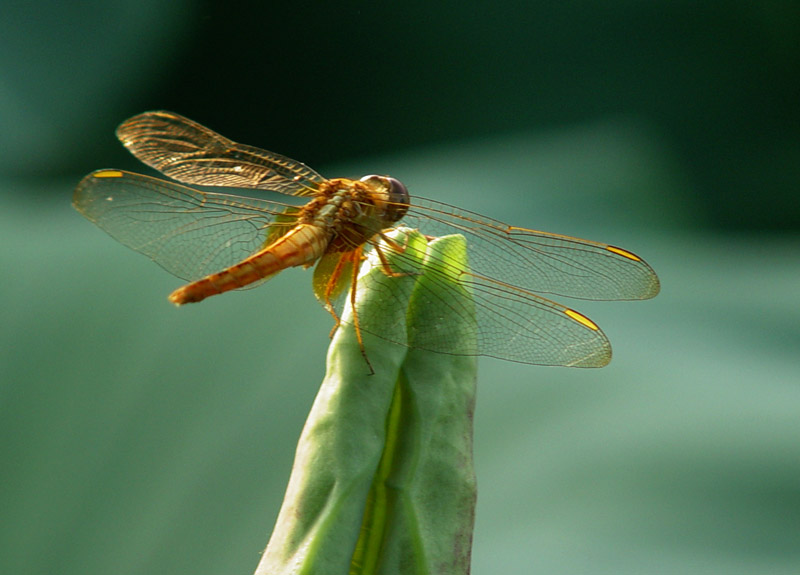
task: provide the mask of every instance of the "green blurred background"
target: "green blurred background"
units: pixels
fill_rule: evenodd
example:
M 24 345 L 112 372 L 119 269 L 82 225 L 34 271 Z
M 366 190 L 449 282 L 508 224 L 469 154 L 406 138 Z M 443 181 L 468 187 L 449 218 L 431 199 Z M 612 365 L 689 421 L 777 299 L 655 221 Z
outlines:
M 456 204 L 519 225 L 615 243 L 644 255 L 661 275 L 664 293 L 649 303 L 570 303 L 600 323 L 614 344 L 615 360 L 603 371 L 542 368 L 482 360 L 475 433 L 479 499 L 473 573 L 800 573 L 800 200 L 800 10 L 795 2 L 460 2 L 236 4 L 142 0 L 136 2 L 3 2 L 0 23 L 0 326 L 0 572 L 34 574 L 251 573 L 268 539 L 289 474 L 295 442 L 322 376 L 330 319 L 312 298 L 309 273 L 293 269 L 263 287 L 175 310 L 165 298 L 180 282 L 116 243 L 70 209 L 72 188 L 85 173 L 104 166 L 146 171 L 117 144 L 112 131 L 121 120 L 146 109 L 171 108 L 234 139 L 295 157 L 328 176 L 395 175 L 417 194 Z

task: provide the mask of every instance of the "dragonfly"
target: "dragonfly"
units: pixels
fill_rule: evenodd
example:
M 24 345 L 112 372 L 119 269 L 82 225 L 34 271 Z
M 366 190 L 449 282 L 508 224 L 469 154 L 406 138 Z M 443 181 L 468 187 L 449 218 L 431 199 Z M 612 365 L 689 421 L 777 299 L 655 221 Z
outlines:
M 398 275 L 396 263 L 421 257 L 389 234 L 401 225 L 420 231 L 427 238 L 461 233 L 468 245 L 468 262 L 443 255 L 439 264 L 449 272 L 426 283 L 430 297 L 445 306 L 467 289 L 473 300 L 475 346 L 463 344 L 464 338 L 451 337 L 430 318 L 416 328 L 418 333 L 436 333 L 436 337 L 415 337 L 413 347 L 441 353 L 489 356 L 528 364 L 601 368 L 611 360 L 611 345 L 602 330 L 586 316 L 547 297 L 553 295 L 590 300 L 640 300 L 655 297 L 661 288 L 657 274 L 641 257 L 617 246 L 513 226 L 438 201 L 412 196 L 399 180 L 385 175 L 327 179 L 304 164 L 281 155 L 233 141 L 181 115 L 166 111 L 148 111 L 124 121 L 115 132 L 120 141 L 135 157 L 171 180 L 114 169 L 97 170 L 83 178 L 74 191 L 73 207 L 121 243 L 145 255 L 176 276 L 190 282 L 172 292 L 168 299 L 176 305 L 198 302 L 217 294 L 261 284 L 289 267 L 315 267 L 313 285 L 315 295 L 340 326 L 344 302 L 354 303 L 359 290 L 381 289 L 384 306 L 398 305 L 402 298 L 358 271 L 364 266 L 379 266 L 387 277 Z M 382 328 L 378 311 L 367 315 L 351 314 L 365 356 L 361 331 L 408 345 Z

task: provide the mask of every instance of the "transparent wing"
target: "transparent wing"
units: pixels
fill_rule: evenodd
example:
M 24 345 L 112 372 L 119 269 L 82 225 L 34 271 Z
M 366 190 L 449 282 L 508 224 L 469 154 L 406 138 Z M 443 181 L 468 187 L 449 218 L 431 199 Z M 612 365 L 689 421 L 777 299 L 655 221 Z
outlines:
M 611 360 L 611 345 L 602 330 L 579 312 L 543 297 L 539 293 L 558 294 L 582 299 L 609 300 L 647 299 L 656 295 L 660 287 L 658 277 L 645 261 L 629 251 L 606 244 L 519 228 L 435 201 L 414 198 L 401 224 L 417 229 L 430 238 L 460 233 L 466 239 L 468 263 L 443 255 L 434 261 L 426 251 L 399 242 L 377 243 L 364 266 L 383 269 L 386 273 L 369 275 L 363 268 L 358 291 L 380 291 L 372 316 L 359 315 L 359 329 L 394 342 L 436 352 L 463 355 L 483 355 L 530 364 L 587 367 L 602 367 Z M 458 309 L 463 299 L 460 292 L 464 287 L 472 294 L 475 318 L 473 338 L 454 332 L 438 316 L 416 317 L 412 335 L 401 329 L 392 333 L 381 318 L 398 305 L 405 305 L 414 289 L 436 309 L 448 309 L 452 313 L 473 314 L 469 308 Z M 422 257 L 427 257 L 435 270 L 426 282 L 386 282 L 383 278 L 413 267 Z M 336 307 L 340 312 L 349 290 L 337 285 L 339 296 Z M 453 286 L 452 277 L 459 278 L 460 287 Z M 470 341 L 477 341 L 477 350 L 471 347 Z
M 123 244 L 149 257 L 169 272 L 186 280 L 192 281 L 234 265 L 262 248 L 268 236 L 280 235 L 293 226 L 299 207 L 236 196 L 203 192 L 163 180 L 117 170 L 99 170 L 88 175 L 78 184 L 73 197 L 73 205 L 82 214 Z
M 127 120 L 118 127 L 117 136 L 130 152 L 141 161 L 173 179 L 183 183 L 213 186 L 265 189 L 296 196 L 311 196 L 324 178 L 305 165 L 281 155 L 234 142 L 191 120 L 175 113 L 164 111 L 152 111 L 140 114 Z
M 387 278 L 388 274 L 365 274 L 363 267 L 358 290 L 381 290 L 380 304 L 371 315 L 359 314 L 359 327 L 364 331 L 404 345 L 413 340 L 413 347 L 441 353 L 461 355 L 482 355 L 524 363 L 555 366 L 602 367 L 611 360 L 611 346 L 603 332 L 590 320 L 571 309 L 530 292 L 468 271 L 459 260 L 443 256 L 432 261 L 430 254 L 415 253 L 412 245 L 406 245 L 401 251 L 381 243 L 381 249 L 395 273 L 414 268 L 414 262 L 427 256 L 430 270 L 426 282 L 408 283 L 399 278 Z M 401 330 L 391 334 L 381 316 L 410 298 L 412 289 L 416 290 L 414 297 L 424 299 L 431 309 L 448 310 L 448 315 L 463 313 L 468 318 L 473 311 L 463 297 L 464 287 L 472 294 L 476 322 L 465 321 L 464 325 L 473 325 L 476 332 L 472 334 L 457 333 L 441 321 L 439 315 L 417 316 L 409 334 Z M 365 264 L 372 268 L 385 266 L 373 250 Z M 453 277 L 458 277 L 460 286 L 453 284 Z M 477 341 L 477 350 L 472 346 L 471 341 Z
M 476 275 L 493 280 L 497 285 L 529 291 L 593 300 L 635 300 L 653 298 L 660 290 L 659 279 L 653 270 L 643 259 L 628 251 L 605 244 L 554 234 L 509 226 L 501 222 L 445 204 L 422 198 L 412 198 L 412 204 L 402 223 L 429 236 L 441 236 L 457 233 L 465 236 L 469 247 L 470 266 Z

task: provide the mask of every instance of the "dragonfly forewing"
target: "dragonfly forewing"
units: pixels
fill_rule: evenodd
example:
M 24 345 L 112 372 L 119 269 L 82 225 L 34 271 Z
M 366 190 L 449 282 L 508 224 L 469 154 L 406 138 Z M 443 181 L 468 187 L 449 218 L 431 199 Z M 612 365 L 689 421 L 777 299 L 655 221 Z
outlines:
M 633 300 L 653 298 L 661 288 L 657 275 L 645 261 L 634 254 L 606 244 L 560 235 L 514 227 L 486 217 L 435 201 L 415 197 L 403 223 L 411 227 L 417 227 L 430 236 L 440 236 L 455 233 L 464 234 L 470 246 L 471 269 L 476 273 L 525 290 L 591 300 Z
M 154 111 L 137 115 L 124 122 L 117 128 L 117 136 L 130 152 L 145 164 L 182 183 L 210 186 L 236 187 L 269 190 L 290 195 L 311 196 L 324 178 L 307 166 L 284 156 L 235 142 L 189 119 L 175 113 L 163 111 Z

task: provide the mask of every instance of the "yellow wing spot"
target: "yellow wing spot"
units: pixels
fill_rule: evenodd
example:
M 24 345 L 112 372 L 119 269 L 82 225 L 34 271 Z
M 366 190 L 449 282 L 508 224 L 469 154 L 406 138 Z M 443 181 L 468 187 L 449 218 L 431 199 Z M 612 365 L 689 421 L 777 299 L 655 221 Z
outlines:
M 123 172 L 116 170 L 104 170 L 93 173 L 93 177 L 98 178 L 118 178 L 123 176 Z
M 605 248 L 611 252 L 634 261 L 641 261 L 641 258 L 632 253 L 622 249 L 609 245 Z
M 586 327 L 594 331 L 598 331 L 599 327 L 587 317 L 569 308 L 565 308 L 564 313 L 574 320 L 580 323 Z

